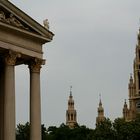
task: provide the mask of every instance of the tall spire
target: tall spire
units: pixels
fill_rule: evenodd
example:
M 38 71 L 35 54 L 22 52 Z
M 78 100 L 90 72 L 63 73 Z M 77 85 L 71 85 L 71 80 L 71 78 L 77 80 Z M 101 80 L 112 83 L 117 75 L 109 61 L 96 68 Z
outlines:
M 124 108 L 127 108 L 127 105 L 126 100 L 125 98 L 124 104 Z
M 70 86 L 70 97 L 72 97 L 72 86 Z
M 140 45 L 140 28 L 139 26 L 138 37 L 137 35 L 138 45 Z
M 70 86 L 70 94 L 68 102 L 68 110 L 66 112 L 66 125 L 67 125 L 71 128 L 72 128 L 76 125 L 74 124 L 77 124 L 77 113 L 74 107 L 74 102 L 72 94 L 72 86 Z
M 104 108 L 102 107 L 101 94 L 99 94 L 99 104 L 98 111 L 98 115 L 96 119 L 96 125 L 97 125 L 103 121 L 105 120 L 104 113 Z
M 98 110 L 98 114 L 101 115 L 103 114 L 104 116 L 104 110 L 102 106 L 101 95 L 100 93 L 99 96 L 99 105 Z
M 128 86 L 129 92 L 129 96 L 132 97 L 133 95 L 133 93 L 134 89 L 133 91 L 134 87 L 134 84 L 132 74 L 131 72 L 130 77 Z
M 132 73 L 130 73 L 130 83 L 133 83 L 133 80 Z
M 127 122 L 128 118 L 128 113 L 129 113 L 127 105 L 126 98 L 124 102 L 123 113 L 123 117 Z
M 99 107 L 102 106 L 101 95 L 100 93 L 99 96 Z

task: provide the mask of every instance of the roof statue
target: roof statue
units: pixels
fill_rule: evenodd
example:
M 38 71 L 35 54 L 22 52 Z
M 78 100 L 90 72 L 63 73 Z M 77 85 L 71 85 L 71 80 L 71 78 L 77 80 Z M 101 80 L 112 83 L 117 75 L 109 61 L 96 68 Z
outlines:
M 48 19 L 45 19 L 43 22 L 45 28 L 48 29 L 49 29 L 49 24 Z

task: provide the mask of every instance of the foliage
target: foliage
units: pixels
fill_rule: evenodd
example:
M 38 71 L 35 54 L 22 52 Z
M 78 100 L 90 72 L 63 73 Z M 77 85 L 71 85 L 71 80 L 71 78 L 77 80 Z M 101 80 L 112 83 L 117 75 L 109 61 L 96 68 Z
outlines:
M 30 124 L 28 122 L 24 125 L 21 124 L 17 125 L 16 134 L 16 140 L 29 140 L 30 136 L 30 132 L 29 134 L 30 130 Z
M 88 136 L 91 130 L 88 128 L 85 127 L 87 126 L 80 126 L 78 125 L 74 127 L 76 128 L 71 129 L 67 126 L 65 124 L 61 124 L 59 128 L 58 126 L 58 128 L 54 126 L 55 127 L 49 127 L 48 130 L 48 139 L 46 140 L 89 140 L 86 138 L 90 137 Z
M 17 125 L 16 134 L 16 140 L 30 140 L 30 125 L 28 121 L 25 125 L 21 124 L 19 124 Z M 47 131 L 44 125 L 41 126 L 42 130 L 42 140 L 46 140 L 47 138 Z
M 58 127 L 54 126 L 50 126 L 47 130 L 43 124 L 42 127 L 42 140 L 139 140 L 140 136 L 140 116 L 139 116 L 133 121 L 127 122 L 126 123 L 124 119 L 120 118 L 115 119 L 114 122 L 112 122 L 108 119 L 106 119 L 102 122 L 97 125 L 95 129 L 90 129 L 85 126 L 84 125 L 80 126 L 78 124 L 72 129 L 65 125 L 66 124 L 62 124 Z M 21 124 L 17 125 L 16 133 L 16 136 L 17 140 L 29 140 L 30 134 L 30 125 L 28 122 L 24 125 Z
M 115 137 L 114 133 L 115 135 L 113 128 L 112 127 L 112 123 L 109 119 L 105 119 L 104 121 L 98 124 L 97 125 L 94 131 L 94 135 L 93 136 L 94 140 L 114 140 L 115 138 L 113 137 Z
M 140 117 L 136 118 L 136 120 L 128 122 L 125 122 L 125 120 L 120 118 L 114 120 L 114 122 L 113 126 L 115 131 L 116 139 L 119 140 L 139 140 L 140 136 L 140 118 L 138 118 Z

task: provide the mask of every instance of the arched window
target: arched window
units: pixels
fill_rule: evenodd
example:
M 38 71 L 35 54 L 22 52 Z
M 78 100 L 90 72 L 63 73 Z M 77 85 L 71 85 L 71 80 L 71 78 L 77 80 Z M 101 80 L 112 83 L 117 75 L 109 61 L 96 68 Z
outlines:
M 73 120 L 73 114 L 71 114 L 71 120 Z
M 68 113 L 68 120 L 70 120 L 70 115 Z

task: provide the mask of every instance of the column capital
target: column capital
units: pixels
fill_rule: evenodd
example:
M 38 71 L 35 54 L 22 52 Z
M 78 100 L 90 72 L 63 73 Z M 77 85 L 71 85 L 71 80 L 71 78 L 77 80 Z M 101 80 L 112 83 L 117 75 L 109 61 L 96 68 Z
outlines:
M 39 73 L 41 68 L 42 67 L 40 66 L 45 64 L 45 60 L 43 59 L 33 58 L 35 59 L 30 60 L 29 64 L 29 68 L 31 72 L 34 72 Z
M 22 56 L 21 55 L 21 54 L 17 52 L 10 50 L 5 54 L 5 59 L 4 57 L 5 61 L 5 64 L 10 65 L 15 65 L 16 61 L 17 58 Z

